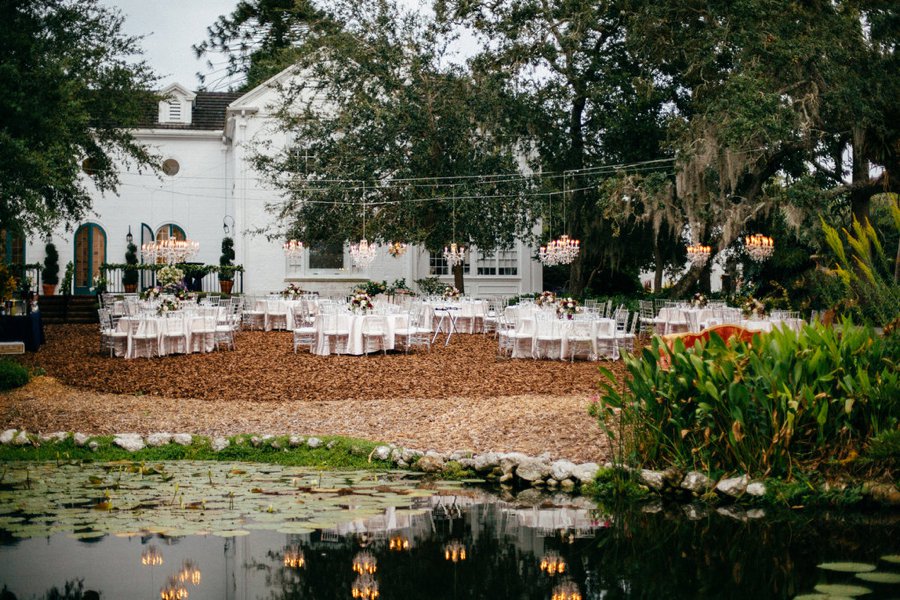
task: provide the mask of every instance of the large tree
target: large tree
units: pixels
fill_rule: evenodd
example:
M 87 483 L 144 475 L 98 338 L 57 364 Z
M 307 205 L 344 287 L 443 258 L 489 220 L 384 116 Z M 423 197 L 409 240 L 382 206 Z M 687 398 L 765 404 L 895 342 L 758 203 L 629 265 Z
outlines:
M 365 5 L 346 3 L 338 6 L 333 18 L 345 24 L 341 29 L 312 33 L 298 49 L 297 76 L 284 89 L 276 127 L 294 142 L 283 148 L 264 143 L 256 150 L 256 167 L 284 192 L 283 201 L 272 205 L 289 234 L 308 241 L 370 239 L 418 243 L 434 254 L 452 241 L 487 252 L 511 246 L 517 236 L 529 238 L 543 197 L 527 176 L 519 174 L 517 157 L 522 151 L 515 142 L 496 136 L 497 125 L 502 119 L 500 93 L 491 77 L 475 78 L 447 59 L 447 41 L 428 20 L 385 3 Z M 457 286 L 463 286 L 461 264 L 455 271 Z
M 123 35 L 121 14 L 99 6 L 96 0 L 20 0 L 0 4 L 0 115 L 0 227 L 24 231 L 47 230 L 62 221 L 78 220 L 92 204 L 86 182 L 88 177 L 101 192 L 114 192 L 119 180 L 116 166 L 125 163 L 148 165 L 153 158 L 131 135 L 127 126 L 137 123 L 147 106 L 149 92 L 155 80 L 149 67 L 139 57 L 138 39 Z

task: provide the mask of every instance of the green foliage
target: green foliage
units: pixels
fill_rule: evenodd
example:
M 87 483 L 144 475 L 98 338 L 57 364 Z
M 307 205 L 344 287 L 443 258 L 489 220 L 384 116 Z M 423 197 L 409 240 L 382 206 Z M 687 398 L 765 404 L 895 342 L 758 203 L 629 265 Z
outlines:
M 77 221 L 92 204 L 88 184 L 102 192 L 115 192 L 123 162 L 138 167 L 151 164 L 155 158 L 133 139 L 132 128 L 143 116 L 155 79 L 149 66 L 140 59 L 139 39 L 124 35 L 121 14 L 94 0 L 23 0 L 0 3 L 0 53 L 4 58 L 0 74 L 0 111 L 4 116 L 0 137 L 0 229 L 14 223 L 23 231 L 48 230 L 61 221 Z
M 234 271 L 231 267 L 233 266 L 233 261 L 235 257 L 234 242 L 232 238 L 227 236 L 223 238 L 221 245 L 220 267 L 218 276 L 219 280 L 232 280 Z
M 131 267 L 124 270 L 123 273 L 122 281 L 124 285 L 136 285 L 138 282 L 139 274 L 136 268 L 135 268 L 138 263 L 137 248 L 135 244 L 129 242 L 125 255 L 126 264 Z
M 72 286 L 74 279 L 74 262 L 70 261 L 66 264 L 66 268 L 62 284 L 62 294 L 67 296 L 72 294 Z
M 822 226 L 827 243 L 836 256 L 837 263 L 834 272 L 845 288 L 844 312 L 860 320 L 884 326 L 900 317 L 900 283 L 894 277 L 895 259 L 887 254 L 873 226 L 867 221 L 864 225 L 854 220 L 852 233 L 844 229 L 843 234 L 849 249 L 845 245 L 838 231 L 823 221 Z M 895 229 L 900 232 L 900 206 L 895 203 L 891 207 Z
M 56 285 L 59 281 L 59 255 L 55 245 L 51 242 L 48 242 L 45 247 L 45 256 L 42 274 L 42 283 Z
M 29 382 L 30 377 L 27 369 L 18 363 L 8 359 L 4 359 L 0 361 L 0 391 L 5 391 L 24 386 Z
M 619 468 L 601 468 L 597 473 L 594 481 L 583 491 L 600 498 L 627 499 L 638 499 L 648 495 L 648 489 L 640 485 L 632 471 Z
M 388 285 L 386 281 L 378 282 L 369 280 L 360 285 L 356 286 L 355 290 L 360 290 L 372 297 L 376 295 L 386 293 L 388 289 Z
M 441 281 L 438 277 L 429 277 L 415 280 L 415 283 L 418 287 L 420 294 L 427 296 L 441 295 L 444 291 L 447 285 Z
M 870 328 L 857 327 L 846 321 L 842 333 L 820 325 L 806 325 L 799 333 L 786 329 L 755 336 L 752 345 L 734 340 L 728 345 L 718 335 L 688 351 L 679 340 L 670 352 L 658 337 L 638 356 L 625 356 L 629 377 L 623 390 L 608 370 L 602 385 L 604 393 L 592 410 L 608 430 L 612 419 L 621 418 L 620 428 L 631 436 L 622 440 L 629 454 L 639 457 L 646 465 L 657 467 L 676 465 L 711 472 L 743 471 L 752 475 L 790 476 L 795 468 L 815 466 L 826 459 L 857 456 L 871 437 L 897 428 L 900 417 L 900 336 L 876 337 Z M 659 361 L 663 353 L 672 365 L 667 370 Z
M 865 454 L 866 458 L 877 461 L 885 461 L 885 467 L 889 464 L 900 464 L 900 430 L 885 431 L 875 436 L 870 439 Z

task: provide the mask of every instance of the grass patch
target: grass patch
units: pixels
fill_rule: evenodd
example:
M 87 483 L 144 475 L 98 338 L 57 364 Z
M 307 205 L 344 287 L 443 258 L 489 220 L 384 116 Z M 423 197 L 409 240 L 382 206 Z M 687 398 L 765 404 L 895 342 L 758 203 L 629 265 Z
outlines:
M 37 461 L 78 460 L 86 462 L 127 460 L 134 461 L 147 461 L 196 460 L 253 462 L 341 470 L 382 470 L 393 467 L 391 462 L 368 459 L 374 448 L 381 444 L 366 440 L 336 436 L 320 436 L 322 443 L 318 448 L 310 448 L 305 443 L 295 448 L 289 448 L 289 436 L 279 436 L 254 446 L 250 441 L 251 435 L 239 435 L 228 438 L 231 443 L 227 448 L 217 452 L 212 449 L 210 439 L 202 436 L 194 436 L 191 446 L 183 446 L 173 443 L 157 447 L 148 447 L 136 452 L 129 452 L 112 444 L 114 436 L 97 436 L 90 439 L 99 445 L 95 452 L 86 446 L 78 447 L 71 438 L 61 442 L 48 442 L 38 446 L 0 446 L 0 461 Z M 271 445 L 275 440 L 281 448 Z M 331 448 L 325 447 L 334 442 Z

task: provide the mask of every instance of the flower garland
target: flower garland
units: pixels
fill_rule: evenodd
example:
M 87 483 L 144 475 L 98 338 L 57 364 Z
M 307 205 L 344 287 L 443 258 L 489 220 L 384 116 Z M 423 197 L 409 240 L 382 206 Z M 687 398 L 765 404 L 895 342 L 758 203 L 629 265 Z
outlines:
M 450 300 L 454 300 L 459 299 L 460 295 L 460 291 L 456 288 L 451 286 L 447 286 L 443 293 L 443 298 Z
M 350 307 L 354 312 L 361 311 L 363 312 L 374 309 L 374 305 L 369 295 L 365 293 L 355 293 L 350 301 Z

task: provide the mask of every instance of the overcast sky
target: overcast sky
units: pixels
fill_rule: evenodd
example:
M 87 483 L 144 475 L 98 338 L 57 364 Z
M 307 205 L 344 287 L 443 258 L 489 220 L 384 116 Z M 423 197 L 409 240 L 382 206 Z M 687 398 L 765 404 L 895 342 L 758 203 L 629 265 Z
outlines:
M 218 16 L 231 13 L 238 0 L 100 0 L 101 4 L 120 9 L 125 17 L 124 30 L 127 35 L 145 35 L 142 45 L 146 59 L 161 78 L 160 88 L 174 82 L 178 82 L 193 90 L 200 86 L 195 74 L 199 71 L 207 73 L 206 59 L 196 59 L 190 46 L 205 40 L 206 28 L 214 22 Z

